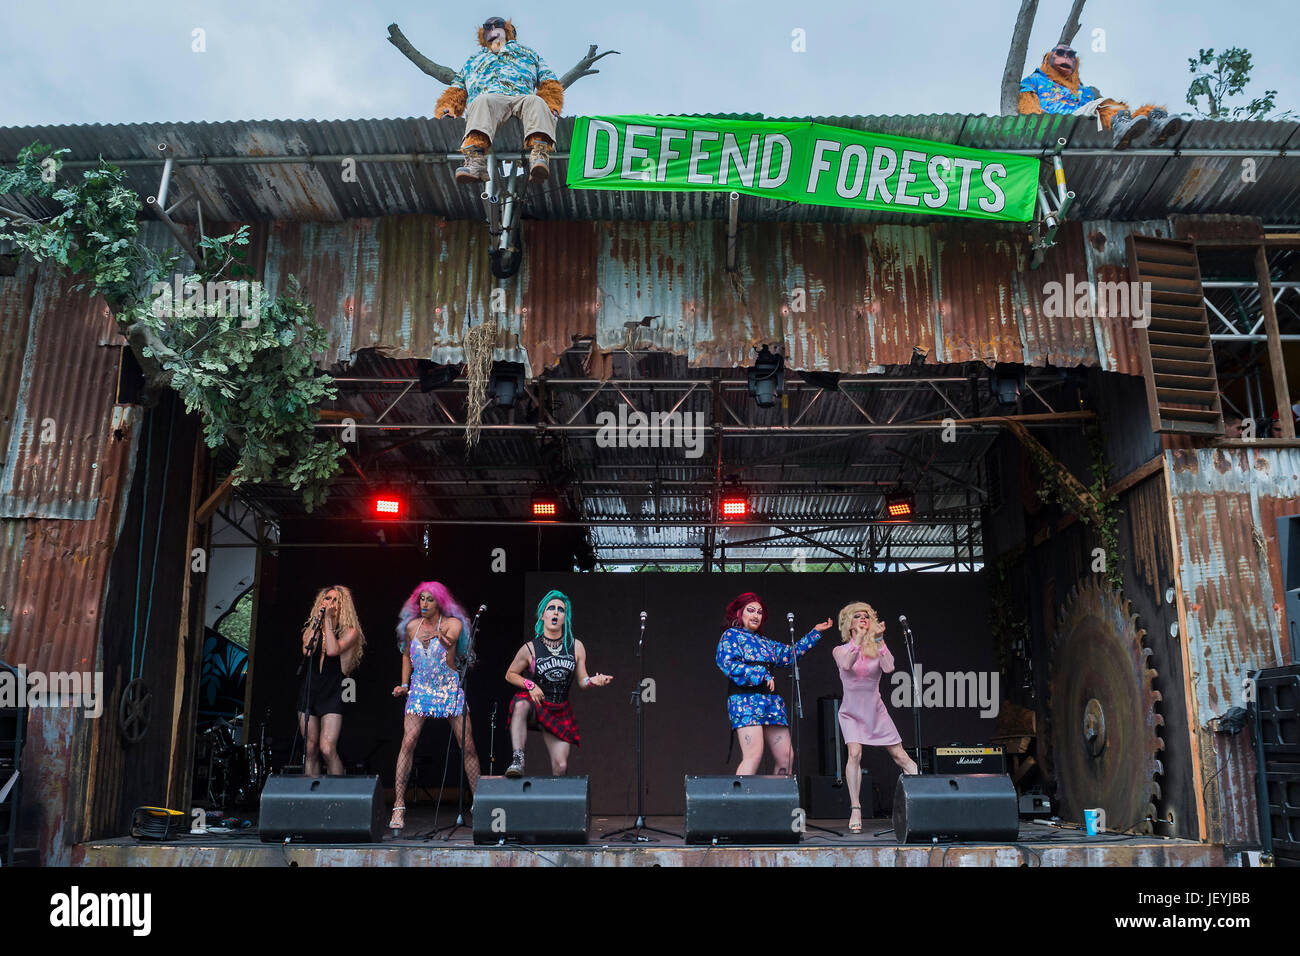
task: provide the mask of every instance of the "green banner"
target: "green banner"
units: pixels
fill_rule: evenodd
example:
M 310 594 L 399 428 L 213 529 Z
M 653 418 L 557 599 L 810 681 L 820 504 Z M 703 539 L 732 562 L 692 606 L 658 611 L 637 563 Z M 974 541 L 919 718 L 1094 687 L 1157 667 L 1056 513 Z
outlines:
M 567 183 L 571 188 L 674 191 L 731 191 L 785 201 L 905 213 L 932 214 L 1009 221 L 1028 221 L 1034 218 L 1039 159 L 818 124 L 655 116 L 577 117 L 570 149 Z

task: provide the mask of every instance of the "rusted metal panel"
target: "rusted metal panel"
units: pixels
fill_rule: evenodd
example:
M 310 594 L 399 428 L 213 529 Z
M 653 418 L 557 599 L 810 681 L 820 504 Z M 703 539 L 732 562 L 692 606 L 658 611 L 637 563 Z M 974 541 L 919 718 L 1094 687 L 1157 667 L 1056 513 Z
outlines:
M 34 290 L 28 345 L 14 411 L 4 473 L 0 481 L 0 517 L 94 518 L 113 444 L 115 395 L 120 349 L 94 344 L 109 338 L 105 302 L 72 288 L 76 281 L 43 268 Z
M 332 340 L 322 364 L 350 360 L 362 349 L 377 349 L 392 358 L 424 358 L 448 364 L 463 361 L 462 340 L 468 328 L 493 315 L 501 327 L 496 358 L 526 362 L 533 376 L 552 366 L 577 336 L 595 336 L 595 353 L 660 351 L 685 357 L 690 368 L 731 368 L 751 365 L 755 349 L 767 342 L 781 348 L 793 369 L 866 373 L 910 362 L 914 345 L 931 350 L 931 362 L 1007 362 L 1064 367 L 1099 364 L 1096 329 L 1090 318 L 1048 317 L 1044 305 L 1052 282 L 1085 282 L 1092 272 L 1081 229 L 1069 226 L 1042 270 L 1030 271 L 1023 236 L 1013 231 L 961 226 L 750 224 L 739 232 L 735 272 L 726 270 L 726 231 L 723 222 L 526 223 L 524 274 L 513 280 L 494 280 L 488 268 L 488 234 L 479 224 L 411 216 L 328 224 L 277 223 L 272 229 L 265 272 L 268 293 L 282 292 L 288 275 L 297 276 Z
M 1093 291 L 1104 287 L 1103 283 L 1130 282 L 1125 241 L 1128 235 L 1167 237 L 1172 233 L 1168 223 L 1162 220 L 1129 223 L 1100 221 L 1083 222 L 1082 226 L 1087 256 L 1087 277 Z M 1097 297 L 1094 293 L 1094 314 L 1092 325 L 1098 351 L 1100 367 L 1105 370 L 1138 376 L 1142 374 L 1141 356 L 1131 316 L 1113 316 L 1109 314 L 1110 300 L 1108 296 Z
M 1165 452 L 1177 543 L 1180 587 L 1186 611 L 1186 639 L 1205 780 L 1209 831 L 1213 839 L 1257 839 L 1254 758 L 1244 735 L 1228 739 L 1212 733 L 1211 720 L 1243 702 L 1243 678 L 1251 671 L 1287 662 L 1285 614 L 1282 604 L 1281 561 L 1276 538 L 1276 517 L 1300 511 L 1300 453 L 1292 449 L 1173 449 Z
M 0 277 L 0 457 L 7 454 L 11 429 L 14 419 L 29 333 L 31 312 L 37 277 L 36 262 L 29 256 L 23 256 L 18 263 L 15 275 L 10 277 Z
M 28 712 L 27 734 L 22 755 L 23 792 L 17 844 L 24 848 L 35 848 L 42 866 L 66 866 L 72 863 L 78 828 L 77 809 L 90 775 L 84 758 L 85 741 L 90 720 L 79 706 L 31 707 Z
M 934 239 L 938 253 L 938 306 L 943 328 L 938 360 L 944 362 L 980 361 L 988 364 L 1003 362 L 1034 364 L 1027 359 L 1015 278 L 1021 266 L 1025 236 L 961 224 L 934 227 Z
M 523 332 L 533 373 L 553 367 L 576 335 L 595 336 L 603 294 L 598 283 L 598 225 L 591 222 L 550 222 L 538 221 L 525 224 L 525 261 L 521 275 Z
M 1237 862 L 1222 847 L 1177 840 L 1132 840 L 1121 844 L 1067 843 L 1062 839 L 1035 840 L 1032 832 L 1017 844 L 902 845 L 886 843 L 808 847 L 690 846 L 663 844 L 648 846 L 581 846 L 548 848 L 544 855 L 530 849 L 460 846 L 432 847 L 427 843 L 400 841 L 353 847 L 280 846 L 230 839 L 151 845 L 125 839 L 81 844 L 76 849 L 74 863 L 87 866 L 478 866 L 482 867 L 583 866 L 955 867 L 965 866 L 1056 867 L 1074 866 L 1169 867 L 1220 866 Z M 681 819 L 649 818 L 652 825 L 680 829 Z

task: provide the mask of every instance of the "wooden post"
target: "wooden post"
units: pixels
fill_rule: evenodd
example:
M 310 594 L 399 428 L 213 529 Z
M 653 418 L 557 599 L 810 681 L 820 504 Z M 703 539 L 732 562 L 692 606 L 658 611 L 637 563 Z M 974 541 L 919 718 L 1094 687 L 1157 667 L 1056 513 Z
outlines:
M 1295 439 L 1295 428 L 1277 319 L 1270 279 L 1265 246 L 1259 244 L 1256 248 L 1255 264 L 1267 339 L 1270 368 L 1278 411 L 1282 439 Z

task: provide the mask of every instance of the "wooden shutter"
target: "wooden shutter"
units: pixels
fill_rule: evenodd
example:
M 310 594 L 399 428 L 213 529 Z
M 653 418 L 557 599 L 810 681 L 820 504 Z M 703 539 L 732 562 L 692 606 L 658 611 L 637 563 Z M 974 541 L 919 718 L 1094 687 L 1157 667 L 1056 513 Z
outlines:
M 1193 242 L 1130 235 L 1127 241 L 1131 281 L 1150 284 L 1151 303 L 1148 327 L 1135 329 L 1142 361 L 1152 427 L 1155 432 L 1223 435 L 1224 428 L 1218 383 L 1199 266 Z

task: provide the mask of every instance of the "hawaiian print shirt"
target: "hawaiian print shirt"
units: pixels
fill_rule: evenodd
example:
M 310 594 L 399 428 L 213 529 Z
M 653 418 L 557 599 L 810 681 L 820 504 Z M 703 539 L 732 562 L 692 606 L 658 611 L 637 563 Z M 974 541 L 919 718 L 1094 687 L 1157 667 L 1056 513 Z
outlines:
M 1029 76 L 1023 79 L 1019 88 L 1020 92 L 1032 92 L 1037 94 L 1040 106 L 1045 113 L 1054 114 L 1072 114 L 1081 106 L 1097 98 L 1095 90 L 1090 87 L 1080 87 L 1076 92 L 1056 82 L 1039 69 Z
M 498 55 L 483 47 L 470 58 L 455 78 L 452 87 L 466 89 L 468 102 L 483 93 L 494 93 L 515 96 L 532 95 L 543 81 L 559 79 L 537 52 L 515 41 L 508 41 Z

